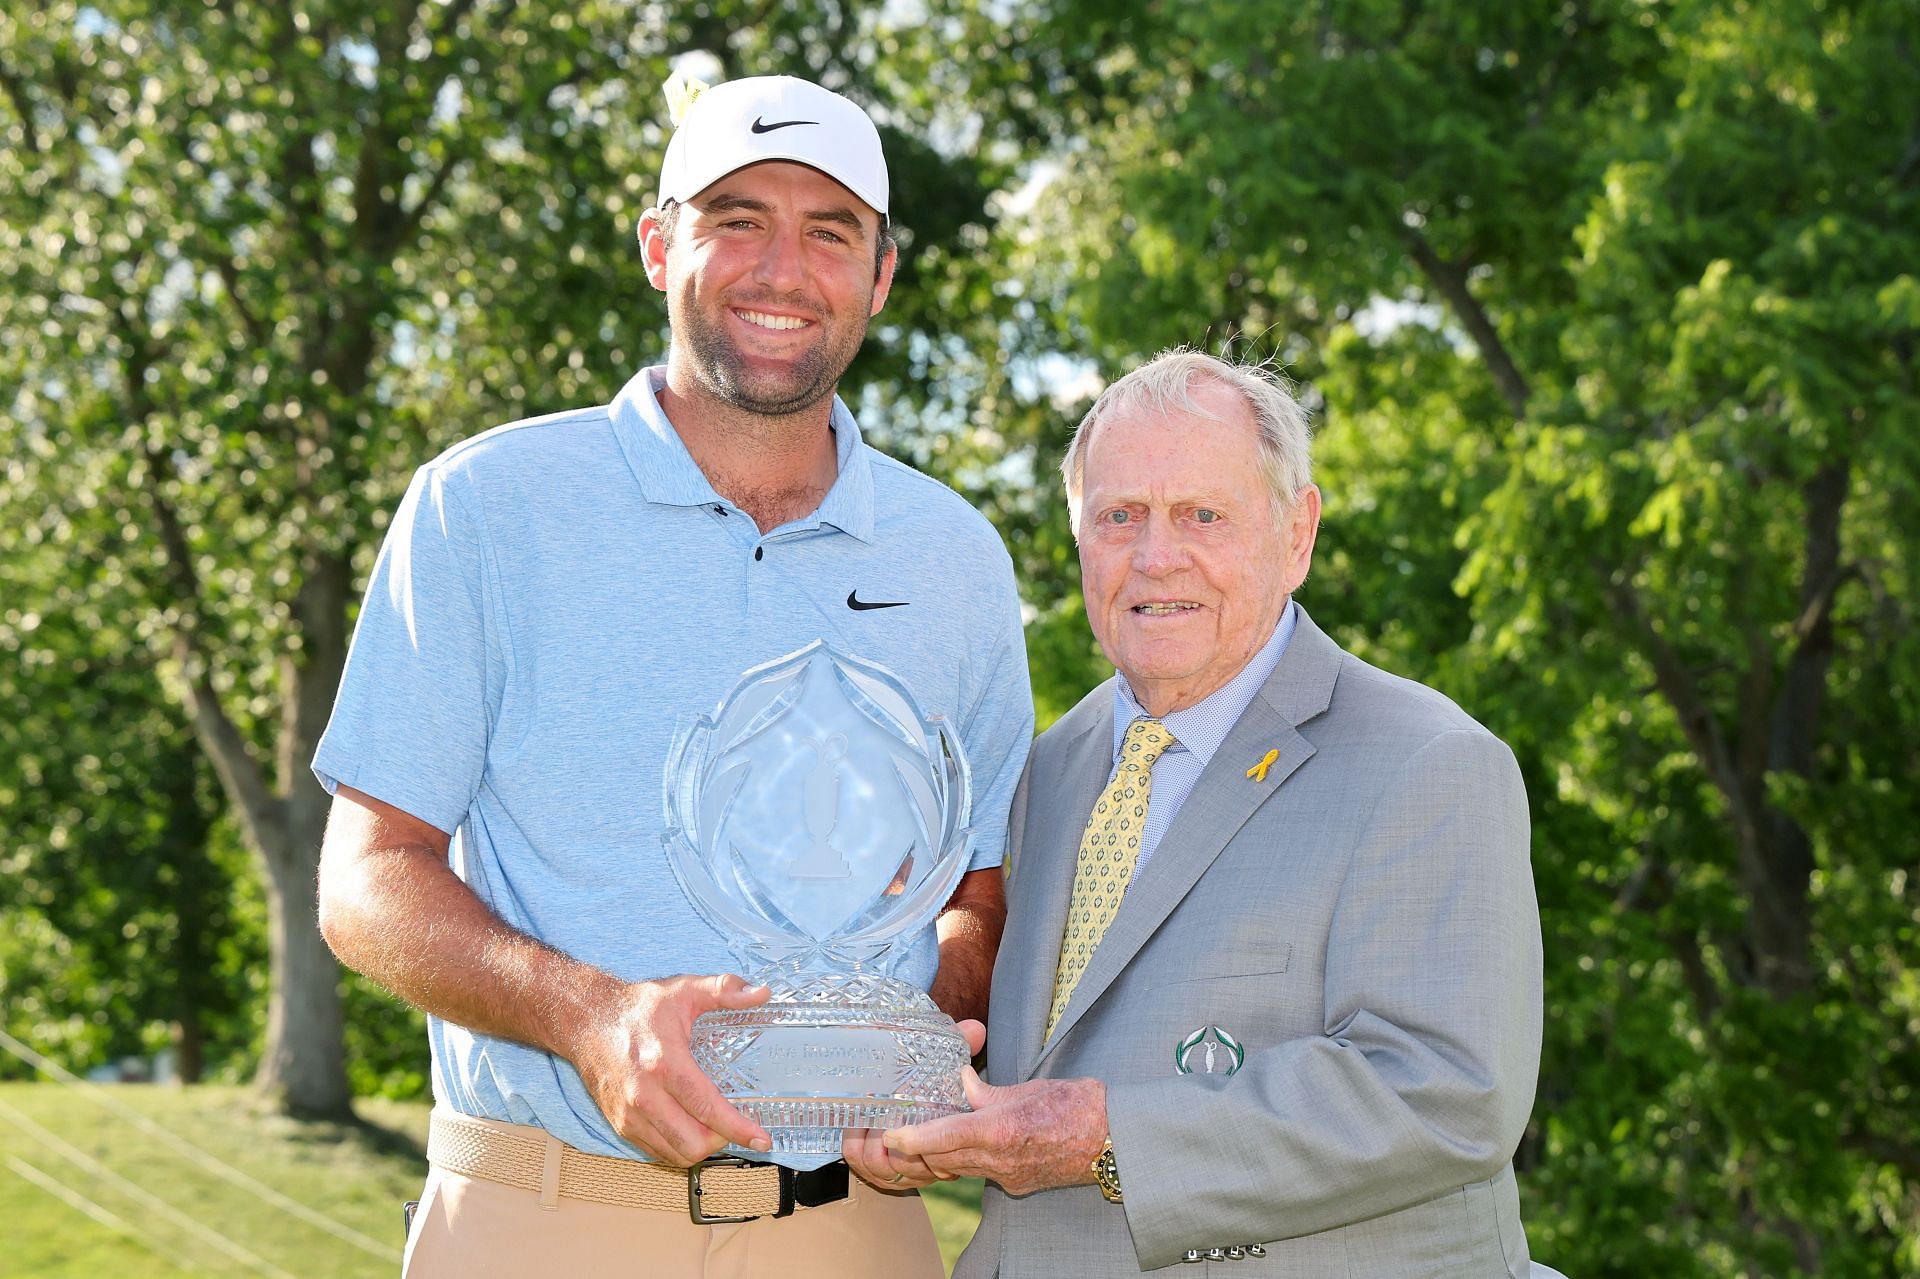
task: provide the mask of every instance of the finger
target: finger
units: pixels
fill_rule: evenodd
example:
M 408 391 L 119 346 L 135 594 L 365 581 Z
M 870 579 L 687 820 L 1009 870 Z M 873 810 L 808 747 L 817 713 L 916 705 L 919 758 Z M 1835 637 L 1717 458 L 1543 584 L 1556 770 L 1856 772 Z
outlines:
M 904 1177 L 903 1185 L 917 1186 L 926 1184 L 941 1177 L 926 1161 L 918 1157 L 889 1152 L 889 1162 L 895 1173 Z
M 863 1129 L 860 1140 L 843 1143 L 843 1151 L 851 1168 L 869 1183 L 884 1191 L 898 1191 L 918 1189 L 939 1178 L 921 1159 L 889 1153 L 881 1142 L 879 1131 Z
M 845 1130 L 843 1137 L 843 1157 L 853 1172 L 871 1185 L 885 1187 L 895 1183 L 897 1173 L 888 1158 L 886 1150 L 879 1142 L 877 1133 L 868 1129 Z
M 882 1135 L 882 1141 L 888 1150 L 895 1153 L 920 1157 L 962 1149 L 976 1144 L 974 1131 L 978 1126 L 972 1115 L 955 1115 L 925 1123 L 886 1130 Z
M 687 1059 L 659 1078 L 655 1089 L 648 1093 L 641 1107 L 678 1156 L 692 1163 L 708 1157 L 730 1142 L 752 1148 L 753 1140 L 766 1140 L 764 1131 L 727 1103 L 709 1079 Z
M 727 1139 L 690 1115 L 671 1099 L 661 1097 L 649 1112 L 649 1117 L 669 1152 L 669 1161 L 682 1166 L 689 1166 L 713 1155 L 726 1143 Z
M 964 1096 L 970 1108 L 977 1112 L 994 1104 L 1002 1090 L 984 1083 L 970 1065 L 962 1067 L 961 1076 Z
M 857 1130 L 860 1138 L 858 1150 L 859 1156 L 883 1174 L 882 1180 L 892 1189 L 899 1185 L 892 1178 L 898 1176 L 916 1184 L 923 1184 L 934 1179 L 938 1175 L 919 1157 L 890 1150 L 885 1146 L 880 1129 Z
M 877 1131 L 870 1129 L 849 1129 L 843 1131 L 843 1156 L 850 1161 L 857 1160 L 871 1168 L 879 1168 L 884 1165 L 886 1157 L 885 1147 L 878 1141 Z
M 970 1057 L 978 1056 L 984 1046 L 986 1038 L 986 1026 L 976 1019 L 966 1019 L 957 1023 L 957 1028 L 967 1043 Z
M 932 1180 L 951 1181 L 964 1177 L 991 1177 L 980 1150 L 968 1148 L 952 1152 L 931 1154 L 924 1159 Z
M 952 1181 L 964 1176 L 975 1176 L 970 1162 L 964 1168 L 955 1160 L 968 1160 L 972 1152 L 963 1151 L 948 1155 L 932 1154 L 922 1159 L 932 1178 L 941 1181 Z
M 706 985 L 707 1007 L 728 1008 L 745 1008 L 765 1003 L 771 994 L 768 987 L 751 983 L 741 976 L 734 974 L 718 974 L 707 980 Z
M 647 1116 L 638 1111 L 629 1111 L 623 1124 L 617 1125 L 620 1135 L 657 1161 L 670 1166 L 682 1167 L 686 1165 L 657 1127 Z
M 666 1093 L 690 1119 L 708 1133 L 729 1142 L 763 1153 L 771 1150 L 771 1137 L 763 1128 L 728 1102 L 708 1077 L 691 1064 L 690 1058 L 686 1069 L 670 1075 L 665 1082 Z

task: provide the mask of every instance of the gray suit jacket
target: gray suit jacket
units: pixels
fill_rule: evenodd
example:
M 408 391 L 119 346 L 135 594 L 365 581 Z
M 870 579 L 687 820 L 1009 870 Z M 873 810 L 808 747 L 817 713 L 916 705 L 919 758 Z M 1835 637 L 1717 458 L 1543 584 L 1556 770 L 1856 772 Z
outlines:
M 1267 1256 L 1180 1269 L 1178 1275 L 1524 1277 L 1529 1260 L 1510 1160 L 1532 1106 L 1541 1031 L 1541 945 L 1522 781 L 1509 749 L 1440 694 L 1367 665 L 1341 650 L 1303 614 L 1281 662 L 1207 767 L 1125 900 L 1049 1042 L 1041 1042 L 1080 835 L 1112 764 L 1112 686 L 1102 685 L 1036 742 L 1012 815 L 1008 926 L 995 970 L 988 1040 L 989 1082 L 1089 1076 L 1104 1080 L 1125 1205 L 1109 1205 L 1090 1184 L 1013 1198 L 988 1185 L 981 1226 L 956 1276 L 1118 1276 L 1181 1262 L 1185 1250 L 1262 1242 Z M 1234 1074 L 1178 1073 L 1175 1050 L 1189 1034 L 1214 1025 L 1245 1047 L 1244 1065 Z M 1262 782 L 1245 775 L 1272 747 L 1280 753 Z

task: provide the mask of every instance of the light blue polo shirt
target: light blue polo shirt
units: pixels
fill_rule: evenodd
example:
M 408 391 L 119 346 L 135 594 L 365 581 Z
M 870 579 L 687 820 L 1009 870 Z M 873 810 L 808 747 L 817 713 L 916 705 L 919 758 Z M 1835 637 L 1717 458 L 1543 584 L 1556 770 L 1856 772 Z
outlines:
M 973 774 L 973 869 L 1000 864 L 1009 805 L 1032 738 L 1033 714 L 1012 562 L 990 524 L 948 488 L 865 445 L 845 404 L 833 402 L 839 475 L 815 513 L 762 535 L 752 519 L 714 492 L 656 401 L 664 367 L 638 373 L 609 405 L 506 424 L 449 449 L 414 475 L 373 570 L 332 717 L 312 764 L 323 786 L 350 785 L 452 834 L 454 870 L 508 924 L 626 980 L 739 970 L 740 964 L 685 898 L 666 860 L 661 836 L 664 761 L 678 721 L 713 709 L 744 671 L 819 639 L 892 670 L 922 706 L 957 723 Z M 531 1048 L 429 1018 L 435 1100 L 463 1113 L 539 1127 L 588 1152 L 644 1157 L 611 1130 L 569 1063 Z M 932 927 L 917 940 L 899 976 L 927 988 L 938 964 Z

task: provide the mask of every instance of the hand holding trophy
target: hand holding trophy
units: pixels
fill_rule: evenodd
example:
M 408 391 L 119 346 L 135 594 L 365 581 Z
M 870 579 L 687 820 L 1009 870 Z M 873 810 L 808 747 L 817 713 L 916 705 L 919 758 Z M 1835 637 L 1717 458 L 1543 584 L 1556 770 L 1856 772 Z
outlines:
M 668 757 L 665 794 L 667 857 L 690 902 L 724 936 L 750 979 L 773 992 L 762 1007 L 704 1013 L 693 1025 L 692 1055 L 729 1101 L 769 1131 L 775 1158 L 798 1164 L 838 1156 L 843 1128 L 893 1128 L 966 1110 L 959 1075 L 970 1054 L 954 1024 L 923 992 L 895 976 L 913 942 L 949 899 L 968 864 L 969 775 L 959 740 L 941 715 L 926 716 L 892 673 L 817 642 L 745 673 L 714 713 L 681 730 Z

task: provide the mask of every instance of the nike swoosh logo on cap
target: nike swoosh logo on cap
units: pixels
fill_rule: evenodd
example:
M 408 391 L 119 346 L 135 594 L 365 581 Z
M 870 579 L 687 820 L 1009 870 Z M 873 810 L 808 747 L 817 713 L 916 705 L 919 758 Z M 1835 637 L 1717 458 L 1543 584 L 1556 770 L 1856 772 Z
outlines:
M 848 607 L 856 611 L 863 611 L 906 606 L 911 602 L 905 601 L 884 602 L 862 601 L 857 598 L 857 590 L 850 592 L 846 602 Z
M 797 125 L 816 125 L 820 122 L 806 120 L 793 120 L 770 123 L 764 123 L 762 118 L 757 117 L 750 127 L 751 132 L 755 134 L 762 134 Z

